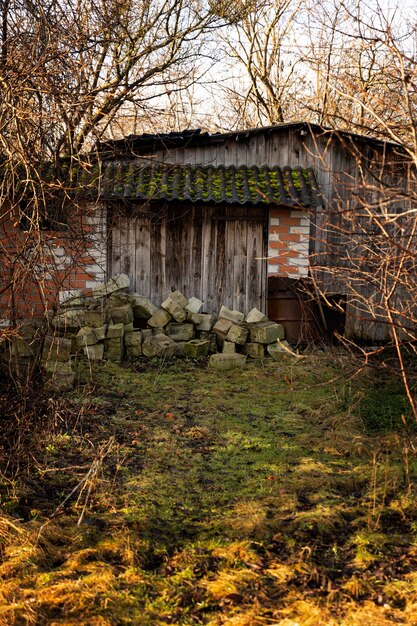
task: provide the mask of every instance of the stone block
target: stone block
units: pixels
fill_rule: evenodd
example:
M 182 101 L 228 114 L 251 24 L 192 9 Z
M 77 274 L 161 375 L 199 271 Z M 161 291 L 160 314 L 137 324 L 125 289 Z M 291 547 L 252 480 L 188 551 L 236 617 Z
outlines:
M 107 325 L 103 325 L 103 326 L 96 328 L 94 328 L 94 331 L 97 341 L 101 341 L 105 339 L 107 334 Z
M 19 357 L 30 357 L 34 355 L 34 347 L 31 340 L 26 340 L 20 337 L 15 337 L 12 341 L 12 354 Z
M 264 350 L 264 345 L 259 343 L 253 343 L 249 342 L 244 345 L 243 350 L 244 354 L 245 354 L 250 357 L 256 359 L 262 359 L 264 358 L 265 348 Z
M 76 338 L 77 348 L 81 348 L 85 346 L 97 344 L 97 338 L 93 328 L 86 326 L 81 328 L 77 334 Z
M 185 309 L 185 308 L 188 304 L 188 298 L 187 298 L 178 290 L 176 290 L 170 294 L 170 297 L 176 300 L 181 307 Z
M 197 314 L 191 314 L 190 320 L 195 326 L 198 331 L 204 331 L 209 332 L 212 330 L 217 318 L 212 314 L 205 314 L 199 313 Z
M 104 345 L 105 344 L 101 343 L 100 344 L 90 345 L 84 346 L 83 348 L 85 356 L 90 360 L 102 360 L 104 356 Z
M 84 302 L 83 294 L 80 289 L 74 289 L 70 290 L 64 290 L 60 291 L 58 295 L 59 299 L 59 303 L 61 307 L 75 306 L 82 306 Z
M 230 341 L 224 341 L 223 344 L 222 349 L 222 353 L 227 354 L 232 354 L 236 352 L 236 344 Z
M 73 388 L 75 379 L 75 373 L 70 362 L 52 361 L 48 361 L 45 365 L 45 369 L 46 379 L 45 388 L 51 391 L 58 392 L 63 392 L 71 390 Z
M 124 324 L 124 334 L 130 333 L 135 331 L 136 330 L 134 326 L 133 322 L 128 322 L 130 323 Z
M 267 346 L 267 351 L 274 361 L 295 361 L 304 358 L 294 352 L 291 348 L 287 341 L 283 340 L 284 341 L 277 340 L 276 342 Z
M 268 321 L 266 322 L 261 322 L 254 324 L 250 325 L 250 342 L 257 343 L 266 344 L 264 345 L 270 344 L 274 342 L 278 339 L 284 339 L 285 335 L 285 331 L 283 325 L 274 322 Z
M 109 308 L 108 313 L 109 316 L 113 322 L 113 324 L 128 324 L 133 321 L 133 312 L 132 308 L 130 304 L 125 305 L 113 308 Z
M 207 340 L 210 342 L 210 348 L 208 352 L 213 353 L 217 352 L 217 337 L 215 333 L 214 332 L 202 331 L 197 331 L 197 337 L 198 339 Z
M 176 343 L 169 337 L 163 334 L 157 334 L 145 338 L 142 347 L 143 355 L 149 358 L 156 357 L 170 357 L 174 355 L 176 348 Z
M 158 308 L 147 298 L 138 294 L 132 294 L 132 300 L 133 313 L 135 318 L 144 319 L 149 319 L 158 312 Z
M 228 342 L 232 342 L 239 345 L 244 345 L 247 340 L 249 332 L 248 328 L 244 326 L 234 324 L 230 328 L 227 334 L 226 339 Z
M 201 310 L 203 305 L 203 302 L 199 299 L 195 297 L 191 297 L 188 301 L 188 303 L 185 307 L 185 308 L 187 312 L 192 314 L 196 314 L 200 313 Z
M 117 324 L 109 325 L 107 329 L 107 333 L 106 338 L 109 339 L 119 338 L 123 337 L 124 333 L 124 324 L 121 323 Z
M 251 310 L 247 315 L 245 319 L 246 323 L 257 323 L 261 322 L 268 321 L 268 316 L 263 313 L 256 308 L 255 307 L 251 309 Z
M 129 358 L 134 358 L 138 357 L 142 355 L 142 348 L 143 338 L 142 333 L 139 329 L 139 331 L 132 332 L 125 334 L 124 340 L 126 352 L 126 356 Z
M 184 349 L 184 353 L 186 357 L 193 358 L 202 358 L 208 356 L 210 348 L 210 341 L 206 340 L 197 339 L 193 339 L 185 344 Z
M 213 331 L 216 335 L 219 340 L 223 341 L 225 340 L 230 329 L 233 325 L 233 322 L 224 318 L 220 318 L 214 325 L 213 327 Z
M 211 355 L 209 363 L 210 368 L 216 369 L 222 371 L 228 371 L 245 367 L 246 363 L 246 355 L 240 354 L 225 354 L 215 354 Z
M 106 338 L 104 344 L 105 348 L 104 349 L 104 357 L 111 361 L 121 361 L 123 357 L 123 341 L 122 336 L 116 337 Z
M 106 313 L 102 310 L 86 310 L 84 313 L 85 325 L 90 327 L 97 328 L 101 327 L 105 324 L 106 318 Z
M 68 309 L 70 310 L 63 311 L 57 315 L 52 319 L 52 326 L 57 330 L 61 332 L 77 332 L 81 327 L 85 326 L 85 311 L 82 309 Z
M 224 306 L 222 306 L 220 310 L 219 317 L 220 318 L 226 319 L 230 321 L 234 324 L 238 324 L 240 322 L 244 320 L 244 314 L 240 312 L 235 310 L 231 310 L 228 308 Z
M 109 295 L 114 292 L 119 290 L 126 289 L 130 286 L 130 280 L 128 276 L 124 274 L 114 275 L 107 283 L 102 283 L 93 288 L 92 292 L 94 297 L 99 297 Z
M 186 341 L 178 341 L 180 342 L 175 342 L 175 348 L 174 355 L 172 356 L 180 357 L 184 357 L 185 355 L 184 347 L 188 344 L 187 343 Z
M 172 321 L 172 317 L 167 311 L 160 309 L 157 313 L 152 316 L 148 321 L 148 325 L 154 328 L 163 328 Z
M 126 293 L 119 291 L 111 294 L 107 299 L 107 306 L 110 308 L 115 308 L 127 305 L 133 306 L 134 299 L 131 294 Z
M 69 360 L 71 355 L 72 349 L 72 340 L 64 337 L 46 336 L 45 338 L 43 350 L 43 359 L 49 361 L 58 361 L 65 362 Z
M 185 309 L 188 303 L 188 299 L 183 296 L 178 290 L 176 290 L 168 296 L 168 298 L 161 304 L 161 308 L 165 310 L 173 317 L 176 322 L 181 323 L 186 321 L 187 317 L 187 312 Z
M 186 323 L 182 324 L 174 323 L 170 323 L 165 327 L 166 334 L 170 337 L 175 341 L 189 341 L 193 339 L 195 335 L 195 330 L 193 324 L 188 324 Z

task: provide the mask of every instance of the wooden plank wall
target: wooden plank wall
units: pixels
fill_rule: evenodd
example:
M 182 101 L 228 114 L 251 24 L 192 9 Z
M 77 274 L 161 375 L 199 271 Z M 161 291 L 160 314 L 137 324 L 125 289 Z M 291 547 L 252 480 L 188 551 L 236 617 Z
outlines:
M 131 290 L 148 297 L 158 306 L 172 290 L 178 289 L 187 297 L 196 296 L 204 302 L 204 311 L 217 312 L 222 304 L 247 313 L 254 305 L 261 310 L 266 311 L 267 278 L 264 233 L 266 215 L 264 208 L 220 207 L 205 207 L 182 204 L 158 206 L 148 206 L 140 205 L 127 211 L 124 207 L 113 207 L 110 227 L 109 274 L 126 273 L 131 279 Z

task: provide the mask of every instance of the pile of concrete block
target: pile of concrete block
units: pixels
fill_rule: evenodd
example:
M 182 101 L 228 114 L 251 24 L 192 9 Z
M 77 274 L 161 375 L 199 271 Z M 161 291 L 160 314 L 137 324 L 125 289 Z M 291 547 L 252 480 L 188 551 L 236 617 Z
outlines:
M 222 306 L 218 315 L 203 312 L 203 302 L 195 297 L 187 298 L 178 291 L 172 292 L 158 308 L 147 298 L 137 293 L 128 293 L 129 279 L 126 275 L 120 274 L 87 294 L 77 290 L 60 293 L 60 308 L 50 321 L 50 332 L 45 341 L 43 355 L 44 361 L 50 369 L 61 370 L 60 363 L 67 363 L 71 355 L 84 354 L 90 361 L 133 359 L 140 357 L 186 357 L 196 359 L 210 356 L 210 366 L 222 370 L 243 366 L 248 358 L 261 359 L 268 355 L 278 360 L 289 347 L 284 340 L 284 327 L 270 320 L 259 310 L 253 309 L 246 314 Z

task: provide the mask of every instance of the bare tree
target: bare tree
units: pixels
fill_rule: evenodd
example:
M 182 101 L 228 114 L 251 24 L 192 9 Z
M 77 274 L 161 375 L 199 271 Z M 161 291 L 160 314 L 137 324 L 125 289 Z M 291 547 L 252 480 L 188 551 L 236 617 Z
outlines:
M 265 0 L 255 4 L 246 16 L 223 34 L 223 47 L 228 75 L 222 86 L 223 96 L 226 107 L 220 116 L 222 123 L 234 128 L 271 125 L 300 117 L 301 106 L 300 96 L 304 91 L 304 76 L 302 70 L 302 63 L 296 42 L 297 32 L 297 18 L 304 4 L 304 0 Z

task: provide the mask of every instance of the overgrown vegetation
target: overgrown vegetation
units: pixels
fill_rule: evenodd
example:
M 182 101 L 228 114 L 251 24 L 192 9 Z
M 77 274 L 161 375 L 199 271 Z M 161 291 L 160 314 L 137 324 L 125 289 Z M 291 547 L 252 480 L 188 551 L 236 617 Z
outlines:
M 220 377 L 201 364 L 179 362 L 96 366 L 79 365 L 77 389 L 66 397 L 66 409 L 77 416 L 77 425 L 63 423 L 44 440 L 31 477 L 2 485 L 0 623 L 10 625 L 30 624 L 101 625 L 154 624 L 255 626 L 259 625 L 414 624 L 417 605 L 416 549 L 417 513 L 415 487 L 417 464 L 412 435 L 405 427 L 402 431 L 374 430 L 377 416 L 391 415 L 401 386 L 391 379 L 388 393 L 380 394 L 380 413 L 376 408 L 375 385 L 381 374 L 366 370 L 358 377 L 351 359 L 334 352 L 316 353 L 294 363 L 252 365 L 245 370 Z

